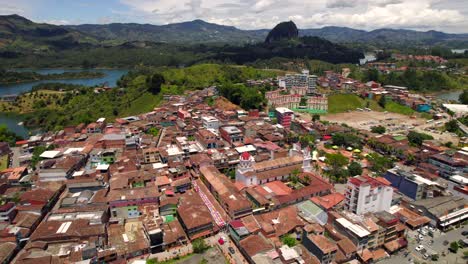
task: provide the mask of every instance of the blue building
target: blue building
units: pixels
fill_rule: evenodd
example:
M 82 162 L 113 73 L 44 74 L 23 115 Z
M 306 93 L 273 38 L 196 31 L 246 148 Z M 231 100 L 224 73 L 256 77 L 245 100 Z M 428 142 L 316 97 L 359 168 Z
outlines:
M 420 176 L 410 172 L 408 172 L 398 168 L 394 168 L 387 171 L 384 175 L 385 179 L 391 182 L 392 187 L 397 188 L 399 192 L 408 197 L 414 200 L 419 200 L 425 197 L 432 197 L 432 186 L 437 186 L 438 184 Z
M 431 105 L 427 104 L 418 104 L 416 108 L 416 111 L 421 112 L 427 112 L 431 110 Z

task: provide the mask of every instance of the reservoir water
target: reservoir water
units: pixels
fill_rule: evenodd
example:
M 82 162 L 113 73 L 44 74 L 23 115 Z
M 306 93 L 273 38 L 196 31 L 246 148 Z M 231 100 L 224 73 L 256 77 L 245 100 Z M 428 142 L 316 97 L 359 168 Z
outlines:
M 117 82 L 122 76 L 128 72 L 128 70 L 122 69 L 89 69 L 88 71 L 96 71 L 103 72 L 105 76 L 97 78 L 70 79 L 52 80 L 44 80 L 24 83 L 6 84 L 0 84 L 0 96 L 7 95 L 16 95 L 21 93 L 30 91 L 32 87 L 38 84 L 51 82 L 62 83 L 76 84 L 90 86 L 100 85 L 105 84 L 110 87 L 115 87 Z M 26 127 L 17 124 L 23 121 L 21 116 L 7 113 L 0 112 L 0 125 L 6 125 L 12 131 L 24 138 L 28 138 L 30 133 L 33 133 L 37 131 L 29 131 Z M 47 74 L 69 72 L 74 72 L 85 71 L 80 69 L 14 69 L 14 71 L 34 71 L 43 74 Z
M 449 91 L 437 94 L 436 97 L 442 99 L 446 100 L 450 100 L 457 101 L 458 102 L 460 94 L 462 93 L 462 90 L 457 90 L 453 91 Z
M 120 77 L 128 72 L 128 70 L 122 69 L 89 69 L 88 71 L 94 71 L 103 72 L 105 76 L 97 78 L 70 79 L 50 80 L 45 80 L 29 82 L 22 83 L 4 84 L 0 84 L 0 96 L 7 95 L 16 95 L 21 93 L 30 91 L 32 87 L 38 84 L 43 83 L 58 82 L 62 83 L 75 84 L 90 86 L 105 84 L 110 87 L 115 87 L 117 82 L 120 78 Z M 69 72 L 79 72 L 85 70 L 79 69 L 15 69 L 15 71 L 33 71 L 37 72 L 41 74 L 47 74 Z

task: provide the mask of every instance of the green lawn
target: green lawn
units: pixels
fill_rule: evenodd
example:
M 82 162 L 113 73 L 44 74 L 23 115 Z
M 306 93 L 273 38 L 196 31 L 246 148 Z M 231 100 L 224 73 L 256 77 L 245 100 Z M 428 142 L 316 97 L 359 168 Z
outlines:
M 367 99 L 363 99 L 356 95 L 352 94 L 335 94 L 328 97 L 328 113 L 340 113 L 345 112 L 349 110 L 356 110 L 356 108 L 366 108 L 367 102 L 369 102 L 369 108 L 375 111 L 383 111 L 381 107 L 377 103 L 376 101 Z
M 8 155 L 3 155 L 5 156 L 1 156 L 0 159 L 0 171 L 4 170 L 4 169 L 8 168 L 9 158 L 8 160 Z
M 413 115 L 416 111 L 411 108 L 392 101 L 387 101 L 386 105 L 385 106 L 385 110 L 390 112 L 397 113 L 405 115 Z

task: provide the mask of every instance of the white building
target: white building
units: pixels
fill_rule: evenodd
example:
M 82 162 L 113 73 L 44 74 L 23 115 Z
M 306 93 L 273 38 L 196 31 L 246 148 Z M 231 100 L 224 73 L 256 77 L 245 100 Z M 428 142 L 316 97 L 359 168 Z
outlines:
M 202 119 L 203 126 L 205 129 L 209 129 L 218 130 L 219 128 L 219 120 L 217 118 L 210 116 L 203 116 Z
M 368 212 L 389 211 L 392 202 L 393 190 L 388 181 L 382 177 L 374 178 L 367 176 L 358 176 L 347 179 L 348 181 L 345 196 L 346 197 L 345 204 L 345 209 L 358 215 L 367 213 Z
M 295 146 L 295 149 L 291 151 L 288 157 L 283 157 L 256 163 L 254 157 L 249 154 L 249 152 L 243 152 L 240 156 L 240 160 L 236 170 L 236 181 L 242 183 L 246 186 L 250 186 L 264 184 L 271 181 L 281 180 L 282 181 L 287 180 L 293 171 L 296 170 L 311 171 L 311 167 L 310 163 L 311 159 L 309 149 L 302 150 Z
M 283 87 L 289 90 L 294 90 L 300 88 L 304 88 L 307 93 L 308 94 L 312 94 L 316 93 L 316 86 L 317 76 L 313 75 L 309 75 L 309 71 L 307 70 L 303 70 L 302 73 L 298 74 L 286 74 L 284 78 L 285 79 L 280 79 L 279 83 L 279 87 Z

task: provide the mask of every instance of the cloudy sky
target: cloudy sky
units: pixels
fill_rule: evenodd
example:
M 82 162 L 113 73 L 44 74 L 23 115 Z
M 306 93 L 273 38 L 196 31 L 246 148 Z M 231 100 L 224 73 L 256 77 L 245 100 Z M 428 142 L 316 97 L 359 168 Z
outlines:
M 370 30 L 384 27 L 413 29 L 425 31 L 431 29 L 457 33 L 468 33 L 468 0 L 239 0 L 235 1 L 227 0 L 0 0 L 0 14 L 19 14 L 35 21 L 57 24 L 67 24 L 127 22 L 158 24 L 163 24 L 200 19 L 210 22 L 238 27 L 244 29 L 271 28 L 280 21 L 292 20 L 301 28 L 314 28 L 326 26 L 344 26 L 361 29 Z

